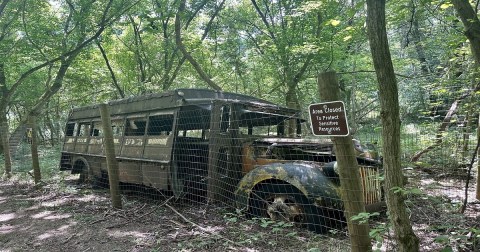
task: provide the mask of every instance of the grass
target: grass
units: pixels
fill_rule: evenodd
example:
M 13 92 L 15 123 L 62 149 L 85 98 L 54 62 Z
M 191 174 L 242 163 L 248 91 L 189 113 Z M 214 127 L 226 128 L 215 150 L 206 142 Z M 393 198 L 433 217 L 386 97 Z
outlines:
M 43 181 L 54 179 L 60 174 L 58 167 L 59 167 L 59 162 L 61 149 L 61 145 L 53 146 L 55 147 L 42 145 L 44 146 L 39 146 L 39 159 L 42 178 Z M 12 173 L 21 180 L 27 179 L 31 176 L 27 173 L 32 169 L 32 163 L 30 145 L 27 143 L 22 143 L 12 157 Z M 0 157 L 0 172 L 2 175 L 5 171 L 5 167 L 4 158 L 2 154 Z

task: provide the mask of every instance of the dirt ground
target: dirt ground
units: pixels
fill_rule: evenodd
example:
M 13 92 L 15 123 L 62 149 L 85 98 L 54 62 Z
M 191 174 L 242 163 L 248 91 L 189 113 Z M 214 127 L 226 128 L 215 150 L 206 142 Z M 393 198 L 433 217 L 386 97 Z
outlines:
M 232 210 L 214 206 L 181 204 L 168 197 L 154 199 L 126 193 L 122 194 L 123 209 L 111 209 L 108 191 L 77 184 L 74 178 L 58 177 L 57 182 L 43 185 L 40 189 L 36 189 L 31 182 L 18 179 L 0 180 L 0 252 L 27 251 L 226 251 L 349 251 L 349 242 L 344 229 L 327 235 L 319 235 L 281 223 L 274 223 L 264 220 L 246 220 Z M 458 193 L 450 198 L 440 197 L 432 199 L 419 195 L 409 200 L 415 232 L 420 236 L 422 251 L 439 251 L 446 247 L 451 247 L 455 251 L 480 251 L 480 204 L 473 203 L 468 207 L 465 215 L 454 214 L 458 209 L 445 209 L 456 205 L 451 203 L 461 197 L 462 193 L 459 183 L 453 181 L 446 185 L 437 182 L 418 186 L 423 189 L 435 186 L 449 186 L 445 190 Z M 380 251 L 394 251 L 395 246 L 391 242 L 391 231 L 379 234 Z M 371 223 L 371 230 L 381 230 L 380 226 L 387 222 L 384 215 Z
M 12 180 L 0 180 L 0 252 L 21 251 L 170 251 L 275 251 L 326 251 L 317 249 L 331 247 L 333 252 L 340 248 L 348 248 L 347 238 L 324 237 L 301 229 L 255 220 L 246 220 L 219 207 L 200 205 L 188 205 L 175 203 L 172 199 L 152 199 L 122 194 L 123 208 L 121 210 L 111 208 L 107 191 L 77 185 L 74 180 L 66 180 L 62 183 L 44 186 L 38 190 L 30 183 Z

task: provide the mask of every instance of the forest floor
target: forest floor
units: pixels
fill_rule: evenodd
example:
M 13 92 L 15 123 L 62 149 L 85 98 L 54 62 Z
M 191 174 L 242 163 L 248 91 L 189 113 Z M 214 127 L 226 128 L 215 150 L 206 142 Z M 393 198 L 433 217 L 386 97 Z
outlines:
M 54 183 L 47 184 L 38 189 L 30 182 L 14 178 L 9 180 L 0 179 L 0 252 L 27 251 L 271 251 L 349 251 L 349 242 L 345 229 L 326 235 L 319 235 L 280 223 L 275 223 L 263 220 L 247 220 L 238 215 L 219 207 L 203 205 L 180 204 L 171 198 L 154 199 L 136 196 L 129 193 L 122 194 L 123 209 L 111 209 L 108 191 L 77 184 L 74 179 L 64 175 Z M 423 189 L 444 187 L 453 194 L 451 198 L 439 196 L 414 195 L 408 199 L 415 231 L 420 237 L 422 251 L 438 251 L 449 247 L 454 249 L 449 251 L 465 251 L 480 250 L 480 205 L 472 201 L 465 214 L 458 214 L 458 202 L 463 194 L 461 184 L 454 180 L 441 182 L 433 181 L 424 183 L 429 176 L 425 173 L 425 179 L 419 181 L 415 186 Z M 386 216 L 373 220 L 371 230 L 376 231 L 380 250 L 391 251 L 395 248 L 389 241 L 392 233 L 385 230 Z
M 122 194 L 123 209 L 115 209 L 111 207 L 108 191 L 77 184 L 75 180 L 66 178 L 62 183 L 46 185 L 37 190 L 32 184 L 13 179 L 8 181 L 0 179 L 0 252 L 27 251 L 178 251 L 327 251 L 323 248 L 331 247 L 331 251 L 348 250 L 348 239 L 343 235 L 335 235 L 325 236 L 314 234 L 309 231 L 263 220 L 248 220 L 223 208 L 203 205 L 180 204 L 171 198 L 153 199 L 128 194 Z

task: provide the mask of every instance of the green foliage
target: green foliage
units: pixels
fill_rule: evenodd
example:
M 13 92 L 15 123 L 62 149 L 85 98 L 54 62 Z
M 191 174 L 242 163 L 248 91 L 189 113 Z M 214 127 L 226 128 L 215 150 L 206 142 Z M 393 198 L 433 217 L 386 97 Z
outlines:
M 207 74 L 225 90 L 257 96 L 281 104 L 287 104 L 286 93 L 292 90 L 299 109 L 319 101 L 316 80 L 318 72 L 333 70 L 338 72 L 342 98 L 347 104 L 349 122 L 357 138 L 382 145 L 378 86 L 372 64 L 364 25 L 366 17 L 364 1 L 275 1 L 257 0 L 259 10 L 265 15 L 268 26 L 250 1 L 227 1 L 211 24 L 210 19 L 219 7 L 219 1 L 190 1 L 182 18 L 182 37 L 187 49 L 202 66 Z M 398 83 L 402 129 L 402 161 L 415 169 L 453 169 L 464 163 L 463 131 L 453 123 L 442 135 L 442 144 L 413 165 L 409 160 L 415 153 L 434 144 L 437 139 L 437 130 L 452 102 L 465 93 L 476 83 L 470 49 L 451 4 L 447 1 L 401 0 L 387 2 L 387 29 L 390 47 Z M 182 63 L 183 56 L 176 46 L 173 22 L 177 9 L 176 0 L 140 1 L 130 9 L 123 9 L 133 1 L 113 1 L 109 15 L 121 15 L 117 22 L 109 23 L 99 40 L 104 48 L 118 83 L 127 96 L 185 87 L 200 88 L 207 87 L 188 62 Z M 11 88 L 28 70 L 69 50 L 95 32 L 107 1 L 72 1 L 41 1 L 10 1 L 0 16 L 0 60 L 4 64 L 6 80 L 3 87 Z M 39 127 L 48 132 L 51 123 L 58 139 L 70 108 L 120 98 L 98 47 L 92 43 L 83 49 L 69 68 L 58 96 L 50 99 L 39 117 Z M 15 91 L 7 105 L 9 124 L 13 131 L 51 85 L 60 64 L 55 62 L 29 75 Z M 261 240 L 264 231 L 276 232 L 295 237 L 296 233 L 287 230 L 291 224 L 260 219 L 254 221 L 263 231 L 245 235 L 244 242 L 252 244 Z M 45 180 L 58 176 L 57 169 L 60 146 L 42 150 L 40 161 Z M 435 241 L 451 249 L 461 242 L 479 245 L 471 239 L 477 230 L 457 230 L 457 234 L 446 234 Z M 460 116 L 479 106 L 480 99 L 473 97 L 461 102 L 456 114 Z M 371 236 L 380 244 L 387 229 L 386 225 L 372 228 Z M 411 197 L 422 195 L 421 190 L 396 187 L 393 192 Z M 198 241 L 198 246 L 185 242 L 180 249 L 206 249 L 211 241 Z M 238 214 L 225 214 L 225 221 L 233 226 L 241 222 Z M 21 165 L 17 162 L 14 171 L 24 173 L 30 169 L 27 160 Z M 354 217 L 354 221 L 365 221 L 376 215 L 363 213 Z M 305 65 L 305 71 L 302 76 L 297 76 Z M 28 152 L 28 144 L 19 148 Z
M 375 241 L 375 245 L 376 249 L 373 251 L 382 251 L 380 250 L 383 244 L 385 235 L 389 230 L 389 224 L 385 223 L 381 223 L 371 228 L 370 229 L 369 236 Z
M 351 217 L 351 221 L 356 222 L 360 223 L 358 224 L 363 224 L 367 223 L 369 219 L 373 217 L 378 216 L 381 214 L 377 212 L 370 213 L 366 212 L 361 212 L 363 213 L 360 213 Z
M 418 188 L 408 188 L 396 187 L 392 187 L 390 190 L 397 194 L 408 195 L 419 195 L 423 194 L 422 190 Z
M 434 242 L 442 245 L 443 246 L 442 252 L 447 252 L 460 250 L 465 251 L 476 251 L 480 246 L 480 229 L 476 228 L 459 228 L 453 225 L 446 227 L 450 230 L 449 234 L 441 235 L 434 238 Z
M 53 179 L 60 173 L 58 169 L 58 159 L 60 155 L 60 148 L 62 148 L 58 145 L 54 147 L 46 146 L 41 146 L 39 153 L 39 159 L 42 177 L 42 181 L 49 181 Z M 13 163 L 12 171 L 22 177 L 29 178 L 28 172 L 32 169 L 32 160 L 26 157 L 31 157 L 31 148 L 30 144 L 23 142 L 18 149 L 13 157 L 14 158 Z M 0 173 L 2 173 L 2 169 L 4 169 L 4 163 L 3 156 L 1 156 L 0 161 Z

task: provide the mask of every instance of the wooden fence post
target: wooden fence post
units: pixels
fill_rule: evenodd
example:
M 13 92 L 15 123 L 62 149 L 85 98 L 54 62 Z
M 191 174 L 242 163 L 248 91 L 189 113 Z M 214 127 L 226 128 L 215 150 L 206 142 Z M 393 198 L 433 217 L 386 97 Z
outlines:
M 476 199 L 479 200 L 480 200 L 480 148 L 477 153 L 477 175 L 476 192 Z M 480 113 L 479 115 L 477 127 L 477 143 L 480 142 Z
M 103 131 L 104 131 L 104 149 L 106 157 L 110 189 L 111 198 L 113 207 L 121 209 L 122 207 L 122 203 L 120 195 L 119 182 L 119 171 L 118 164 L 116 158 L 114 145 L 113 134 L 111 123 L 111 119 L 107 103 L 102 103 L 99 108 L 101 115 Z
M 9 132 L 8 128 L 7 113 L 5 108 L 4 110 L 0 111 L 1 115 L 0 116 L 0 135 L 1 141 L 3 148 L 4 159 L 5 165 L 5 174 L 4 174 L 6 178 L 11 178 L 12 174 L 12 162 L 11 151 L 9 145 Z
M 37 139 L 36 122 L 36 117 L 34 116 L 30 116 L 29 119 L 29 127 L 30 125 L 32 131 L 28 132 L 28 136 L 31 146 L 32 163 L 35 186 L 36 185 L 41 181 L 41 174 L 39 162 L 38 151 Z
M 223 138 L 220 133 L 221 133 L 220 124 L 222 113 L 222 103 L 214 102 L 212 112 L 210 123 L 209 148 L 208 161 L 208 166 L 207 197 L 209 202 L 213 202 L 219 199 L 220 194 L 221 190 L 221 185 L 220 181 L 219 172 L 218 162 L 220 154 L 220 150 L 222 145 Z
M 339 175 L 341 187 L 341 197 L 344 203 L 345 211 L 351 244 L 351 251 L 360 252 L 371 251 L 371 241 L 369 235 L 369 229 L 368 222 L 364 223 L 360 223 L 357 221 L 352 221 L 351 217 L 363 212 L 365 212 L 364 198 L 361 184 L 361 180 L 357 161 L 351 135 L 343 137 L 332 137 L 335 149 L 337 164 L 339 168 Z M 321 102 L 339 101 L 340 97 L 340 92 L 337 78 L 335 72 L 326 72 L 318 75 L 318 89 Z

